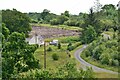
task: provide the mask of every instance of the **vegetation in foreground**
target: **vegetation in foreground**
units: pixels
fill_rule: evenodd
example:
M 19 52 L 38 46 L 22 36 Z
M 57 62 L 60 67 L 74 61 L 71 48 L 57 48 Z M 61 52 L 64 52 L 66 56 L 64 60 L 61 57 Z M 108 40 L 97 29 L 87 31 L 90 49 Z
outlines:
M 109 36 L 105 37 L 107 36 L 102 36 L 98 38 L 98 39 L 89 44 L 86 50 L 84 50 L 81 56 L 82 57 L 87 61 L 90 62 L 90 63 L 100 67 L 104 68 L 118 72 L 118 68 L 119 64 L 118 57 L 119 54 L 118 49 L 118 40 L 117 42 L 118 38 L 118 34 L 117 32 L 112 34 L 112 35 L 114 35 L 109 38 Z M 109 32 L 110 34 L 110 31 Z
M 72 79 L 76 78 L 80 79 L 87 78 L 90 80 L 95 80 L 93 79 L 94 77 L 94 73 L 91 68 L 87 68 L 86 70 L 81 70 L 83 69 L 78 70 L 75 68 L 75 64 L 71 62 L 68 62 L 64 65 L 60 65 L 57 69 L 53 70 L 55 69 L 47 69 L 45 70 L 41 69 L 37 69 L 33 70 L 23 73 L 22 73 L 18 75 L 17 76 L 18 80 L 19 78 L 22 79 L 39 79 L 44 80 L 59 79 L 57 80 L 62 79 L 66 79 L 64 80 L 69 79 L 71 78 Z

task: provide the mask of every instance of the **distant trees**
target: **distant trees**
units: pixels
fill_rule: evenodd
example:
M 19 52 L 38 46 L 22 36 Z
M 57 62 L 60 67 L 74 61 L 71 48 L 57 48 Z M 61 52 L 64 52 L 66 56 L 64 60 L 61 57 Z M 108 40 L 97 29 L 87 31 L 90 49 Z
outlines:
M 25 33 L 26 37 L 28 34 L 28 33 L 31 29 L 30 25 L 29 24 L 30 20 L 29 17 L 28 17 L 24 14 L 20 12 L 15 9 L 11 10 L 7 9 L 8 10 L 2 10 L 2 22 L 6 24 L 6 26 L 10 31 L 10 33 L 14 32 L 18 32 L 23 33 L 21 32 Z
M 60 14 L 63 15 L 67 17 L 70 17 L 70 15 L 69 11 L 66 11 L 63 13 Z
M 41 14 L 41 17 L 44 21 L 47 15 L 48 15 L 50 11 L 46 9 L 45 8 Z
M 52 19 L 51 21 L 50 19 L 50 24 L 53 25 L 58 25 L 59 23 L 57 19 Z
M 116 15 L 116 12 L 112 12 L 116 10 L 115 6 L 112 4 L 107 4 L 109 5 L 104 5 L 102 8 L 102 9 L 106 16 L 112 15 L 112 14 Z

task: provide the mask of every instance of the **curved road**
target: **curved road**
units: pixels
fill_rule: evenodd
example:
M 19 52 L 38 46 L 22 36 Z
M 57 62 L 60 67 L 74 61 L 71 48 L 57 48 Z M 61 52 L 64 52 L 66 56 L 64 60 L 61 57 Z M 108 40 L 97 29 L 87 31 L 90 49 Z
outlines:
M 82 68 L 85 69 L 87 68 L 85 67 L 92 67 L 93 71 L 98 72 L 106 72 L 116 74 L 118 74 L 118 72 L 111 71 L 106 69 L 100 68 L 89 63 L 84 60 L 80 57 L 81 52 L 87 47 L 87 45 L 83 45 L 83 47 L 77 50 L 74 54 L 75 58 L 82 64 Z

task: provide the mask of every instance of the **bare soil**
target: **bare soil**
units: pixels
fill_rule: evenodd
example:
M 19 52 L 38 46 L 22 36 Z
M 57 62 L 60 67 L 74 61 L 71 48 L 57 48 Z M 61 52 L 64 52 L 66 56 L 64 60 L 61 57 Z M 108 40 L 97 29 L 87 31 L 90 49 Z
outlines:
M 67 36 L 77 36 L 81 34 L 79 31 L 73 30 L 66 30 L 58 28 L 42 27 L 43 26 L 33 26 L 32 29 L 31 33 L 30 31 L 30 36 L 32 36 L 36 34 L 39 35 L 41 35 L 44 39 L 49 38 L 53 38 Z

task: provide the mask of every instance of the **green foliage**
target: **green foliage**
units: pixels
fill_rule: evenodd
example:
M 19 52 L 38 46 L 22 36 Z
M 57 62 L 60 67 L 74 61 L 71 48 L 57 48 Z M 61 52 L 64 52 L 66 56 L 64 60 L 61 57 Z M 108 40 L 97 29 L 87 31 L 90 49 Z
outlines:
M 61 49 L 61 43 L 59 41 L 58 45 L 58 49 Z
M 75 44 L 73 46 L 71 42 L 70 42 L 67 47 L 67 50 L 71 51 L 75 49 L 76 48 L 81 45 L 81 44 L 82 43 L 78 42 Z
M 45 8 L 41 14 L 42 19 L 45 20 L 45 18 L 49 13 L 50 11 L 46 9 Z
M 65 24 L 69 26 L 76 26 L 76 21 L 74 20 L 69 20 L 64 23 Z
M 62 15 L 58 17 L 58 20 L 59 24 L 63 24 L 64 22 L 68 20 L 68 17 L 64 16 L 66 15 Z
M 57 19 L 52 19 L 51 21 L 50 19 L 50 24 L 53 25 L 58 25 L 59 23 Z
M 68 46 L 67 50 L 72 51 L 74 48 L 74 46 Z
M 63 78 L 67 79 L 76 78 L 84 79 L 85 78 L 89 78 L 89 80 L 93 80 L 94 76 L 93 77 L 94 74 L 92 68 L 88 68 L 85 70 L 82 69 L 78 70 L 75 68 L 75 63 L 71 62 L 68 62 L 68 63 L 62 66 L 59 66 L 57 70 L 56 71 L 54 70 L 37 70 L 39 69 L 28 71 L 28 72 L 16 75 L 18 77 L 16 78 L 26 79 L 24 78 L 31 79 L 42 79 L 40 80 L 54 79 L 54 78 L 57 79 L 55 78 L 62 79 L 60 78 L 64 79 Z
M 9 29 L 6 27 L 4 23 L 2 23 L 2 34 L 3 34 L 6 39 L 10 33 Z
M 81 39 L 82 43 L 89 43 L 96 39 L 96 37 L 97 35 L 95 30 L 94 27 L 93 27 L 89 25 L 89 27 L 83 31 L 82 36 L 81 34 Z
M 31 29 L 30 25 L 29 24 L 30 20 L 29 17 L 28 17 L 24 14 L 20 12 L 15 9 L 11 10 L 7 9 L 8 10 L 2 10 L 2 22 L 6 24 L 6 26 L 10 31 L 10 33 L 14 32 L 18 32 L 23 33 L 21 32 L 25 33 L 26 37 L 28 34 L 28 33 Z
M 55 61 L 59 59 L 59 56 L 55 53 L 53 54 L 52 55 L 53 60 L 55 60 Z
M 73 43 L 69 42 L 68 47 L 71 46 L 73 45 L 71 44 Z
M 102 37 L 100 38 L 99 38 L 91 43 L 84 52 L 86 57 L 90 57 L 96 60 L 102 64 L 108 65 L 111 66 L 118 66 L 118 56 L 117 58 L 118 54 L 119 54 L 117 48 L 118 50 L 118 41 L 115 39 L 113 39 L 105 41 L 104 42 L 103 37 Z
M 50 47 L 46 50 L 48 51 L 52 51 L 52 48 Z
M 65 11 L 64 13 L 61 13 L 61 15 L 65 15 L 66 17 L 70 17 L 69 11 Z
M 2 74 L 3 74 L 2 77 L 5 78 L 9 78 L 13 75 L 23 72 L 25 72 L 31 69 L 40 68 L 39 63 L 34 57 L 33 54 L 38 47 L 38 45 L 29 45 L 25 40 L 25 35 L 22 33 L 14 32 L 10 35 L 9 36 L 7 42 L 6 41 L 3 45 L 2 56 L 2 68 L 3 66 L 2 71 L 3 69 Z
M 38 23 L 38 21 L 37 20 L 33 20 L 32 18 L 31 23 Z

